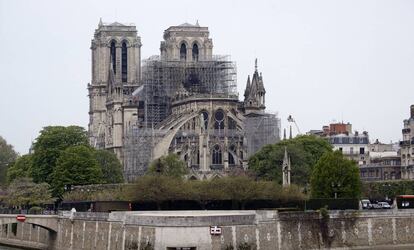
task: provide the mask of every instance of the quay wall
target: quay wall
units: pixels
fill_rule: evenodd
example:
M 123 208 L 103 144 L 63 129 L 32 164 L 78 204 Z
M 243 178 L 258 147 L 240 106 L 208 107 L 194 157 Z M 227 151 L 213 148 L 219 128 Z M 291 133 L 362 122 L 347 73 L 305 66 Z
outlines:
M 185 248 L 193 250 L 220 250 L 241 249 L 274 250 L 297 249 L 367 249 L 381 247 L 414 247 L 414 211 L 410 210 L 400 211 L 395 210 L 383 211 L 332 211 L 327 215 L 322 215 L 317 212 L 291 212 L 281 213 L 269 210 L 258 211 L 157 211 L 135 212 L 91 213 L 76 213 L 70 216 L 59 216 L 58 221 L 58 232 L 51 239 L 49 230 L 24 223 L 18 223 L 16 233 L 11 231 L 11 226 L 1 226 L 0 244 L 6 240 L 13 241 L 20 240 L 26 242 L 32 242 L 38 245 L 37 249 L 55 249 L 64 250 L 93 249 L 102 250 L 107 249 L 132 250 L 145 249 L 168 250 L 178 248 Z M 212 235 L 210 231 L 210 226 L 216 226 L 221 229 L 220 234 Z

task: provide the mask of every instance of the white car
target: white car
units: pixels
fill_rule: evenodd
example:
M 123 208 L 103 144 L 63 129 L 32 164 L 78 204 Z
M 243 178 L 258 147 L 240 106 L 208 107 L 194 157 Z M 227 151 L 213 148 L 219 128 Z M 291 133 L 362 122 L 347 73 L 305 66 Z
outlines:
M 383 209 L 391 209 L 391 206 L 386 202 L 378 202 L 379 207 Z
M 361 200 L 362 209 L 370 209 L 372 208 L 372 204 L 371 204 L 370 200 L 366 199 L 362 199 L 364 200 Z

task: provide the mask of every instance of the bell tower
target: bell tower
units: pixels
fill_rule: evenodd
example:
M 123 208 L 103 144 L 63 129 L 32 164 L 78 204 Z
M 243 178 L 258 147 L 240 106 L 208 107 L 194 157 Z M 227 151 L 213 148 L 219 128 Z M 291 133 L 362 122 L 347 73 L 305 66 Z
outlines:
M 186 23 L 176 26 L 172 26 L 164 31 L 164 41 L 162 41 L 160 47 L 162 60 L 171 61 L 176 61 L 193 62 L 211 60 L 212 56 L 213 43 L 211 38 L 209 38 L 209 32 L 208 27 L 201 27 L 197 22 L 195 25 Z
M 140 62 L 141 54 L 140 50 L 141 46 L 141 40 L 137 33 L 136 27 L 132 24 L 122 24 L 117 22 L 111 23 L 103 23 L 101 19 L 91 41 L 92 63 L 92 79 L 88 86 L 90 104 L 89 113 L 89 138 L 92 146 L 99 148 L 113 149 L 120 159 L 122 154 L 119 152 L 122 146 L 123 128 L 122 104 L 131 96 L 133 90 L 137 88 L 140 82 L 141 74 L 141 67 Z

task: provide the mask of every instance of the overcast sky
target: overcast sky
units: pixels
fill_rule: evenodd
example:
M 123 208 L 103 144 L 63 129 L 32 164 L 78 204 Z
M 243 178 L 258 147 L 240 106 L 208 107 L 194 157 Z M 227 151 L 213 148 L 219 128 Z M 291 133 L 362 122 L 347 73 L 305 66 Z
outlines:
M 230 54 L 238 66 L 238 88 L 241 99 L 248 74 L 252 74 L 254 69 L 254 58 L 258 58 L 259 70 L 263 73 L 268 110 L 279 113 L 283 128 L 288 126 L 286 119 L 289 113 L 295 118 L 302 133 L 312 129 L 319 129 L 325 124 L 335 121 L 351 122 L 356 130 L 368 130 L 372 141 L 378 138 L 384 142 L 396 141 L 401 138 L 402 120 L 409 117 L 409 106 L 414 103 L 414 1 L 363 1 L 359 0 L 293 1 L 239 1 L 154 1 L 12 1 L 0 0 L 0 134 L 22 154 L 26 153 L 41 128 L 48 125 L 78 125 L 88 128 L 88 101 L 86 85 L 91 79 L 90 43 L 101 16 L 104 22 L 120 22 L 135 23 L 142 40 L 142 59 L 158 53 L 164 29 L 186 22 L 195 23 L 198 19 L 201 26 L 208 26 L 213 40 L 215 54 Z

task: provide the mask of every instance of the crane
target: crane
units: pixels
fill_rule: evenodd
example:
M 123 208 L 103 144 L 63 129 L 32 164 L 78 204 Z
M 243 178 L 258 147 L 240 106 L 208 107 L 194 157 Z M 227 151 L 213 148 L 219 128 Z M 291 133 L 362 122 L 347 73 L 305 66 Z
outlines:
M 294 123 L 296 128 L 298 132 L 298 135 L 301 135 L 301 131 L 300 131 L 299 127 L 296 122 L 292 116 L 293 115 L 289 115 L 287 119 L 288 122 L 290 123 Z

